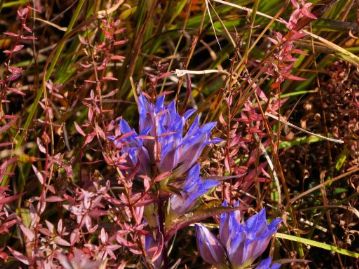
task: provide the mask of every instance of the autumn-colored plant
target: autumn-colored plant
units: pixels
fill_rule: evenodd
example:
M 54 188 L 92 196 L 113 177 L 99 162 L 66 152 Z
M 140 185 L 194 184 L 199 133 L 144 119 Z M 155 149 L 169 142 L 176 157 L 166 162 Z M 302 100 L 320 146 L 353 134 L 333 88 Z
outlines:
M 357 268 L 357 236 L 358 142 L 358 98 L 357 13 L 358 3 L 351 1 L 268 0 L 264 1 L 221 0 L 139 1 L 128 0 L 66 1 L 0 1 L 0 268 L 74 269 L 135 268 L 167 269 L 186 268 L 276 269 L 281 268 Z

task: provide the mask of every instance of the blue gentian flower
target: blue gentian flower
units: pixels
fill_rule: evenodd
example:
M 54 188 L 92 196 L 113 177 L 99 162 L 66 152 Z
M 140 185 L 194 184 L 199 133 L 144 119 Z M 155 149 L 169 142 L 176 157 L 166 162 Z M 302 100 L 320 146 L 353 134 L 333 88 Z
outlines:
M 281 219 L 277 218 L 268 225 L 267 222 L 265 209 L 263 209 L 258 213 L 251 217 L 246 222 L 241 222 L 240 211 L 237 210 L 230 213 L 225 213 L 221 214 L 220 219 L 219 233 L 220 233 L 219 240 L 213 236 L 212 240 L 217 240 L 216 244 L 207 242 L 205 238 L 201 238 L 203 234 L 210 233 L 209 231 L 197 233 L 197 238 L 200 237 L 200 240 L 197 239 L 198 242 L 205 242 L 197 245 L 199 249 L 207 248 L 211 245 L 221 244 L 225 250 L 226 257 L 232 268 L 245 268 L 251 266 L 256 259 L 265 251 L 271 239 L 272 235 L 276 232 L 281 221 Z M 202 230 L 206 229 L 204 226 Z M 202 249 L 201 253 L 205 251 Z
M 221 223 L 223 227 L 228 221 L 228 226 L 229 228 L 227 233 L 222 232 L 222 236 L 221 241 L 226 247 L 229 261 L 235 268 L 245 264 L 251 265 L 266 249 L 272 236 L 276 231 L 281 220 L 280 218 L 274 219 L 268 226 L 267 224 L 265 208 L 258 213 L 251 217 L 245 223 L 240 223 L 236 214 L 236 212 L 221 214 Z
M 139 135 L 134 131 L 125 120 L 121 119 L 118 128 L 120 135 L 118 138 L 110 137 L 114 144 L 120 148 L 121 153 L 128 154 L 128 158 L 129 164 L 133 167 L 140 166 L 140 173 L 152 174 L 154 165 L 157 168 L 159 173 L 174 171 L 173 177 L 182 175 L 192 167 L 197 161 L 206 145 L 213 143 L 217 143 L 221 140 L 210 138 L 211 132 L 216 124 L 214 121 L 201 126 L 199 117 L 197 116 L 185 134 L 185 123 L 196 110 L 189 110 L 182 116 L 177 112 L 175 103 L 174 101 L 166 105 L 164 101 L 164 96 L 159 96 L 154 104 L 149 102 L 145 96 L 141 94 L 138 99 L 139 121 Z
M 189 171 L 186 179 L 183 185 L 182 190 L 180 194 L 173 194 L 170 198 L 170 205 L 171 213 L 177 215 L 181 215 L 189 211 L 193 206 L 196 202 L 198 198 L 206 193 L 211 189 L 219 185 L 219 181 L 210 179 L 203 180 L 200 176 L 200 164 L 195 164 Z

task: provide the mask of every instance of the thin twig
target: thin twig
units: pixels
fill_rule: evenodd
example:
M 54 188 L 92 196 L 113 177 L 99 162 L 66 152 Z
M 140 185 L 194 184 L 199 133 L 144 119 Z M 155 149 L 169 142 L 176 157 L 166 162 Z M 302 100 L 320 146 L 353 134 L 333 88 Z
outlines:
M 224 70 L 211 69 L 203 70 L 197 70 L 199 71 L 193 70 L 188 70 L 176 69 L 175 72 L 177 76 L 177 77 L 181 77 L 187 75 L 187 74 L 198 75 L 210 74 L 214 73 L 225 74 L 229 76 L 230 74 L 230 73 Z
M 296 129 L 298 130 L 309 134 L 323 139 L 331 142 L 343 144 L 344 142 L 343 140 L 326 137 L 322 135 L 311 132 L 295 125 L 289 122 L 283 118 L 276 116 L 268 112 L 265 112 L 265 115 L 276 120 L 277 120 L 286 125 Z

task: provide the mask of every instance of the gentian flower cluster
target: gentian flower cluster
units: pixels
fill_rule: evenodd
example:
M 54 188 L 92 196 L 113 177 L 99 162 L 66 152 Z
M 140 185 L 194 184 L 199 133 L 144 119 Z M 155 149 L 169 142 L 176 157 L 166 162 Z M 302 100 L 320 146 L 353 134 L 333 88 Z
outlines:
M 178 189 L 169 196 L 167 202 L 166 219 L 159 219 L 158 213 L 154 221 L 153 214 L 154 208 L 162 206 L 152 204 L 145 207 L 145 217 L 147 211 L 152 211 L 151 218 L 148 214 L 145 220 L 152 228 L 156 227 L 160 229 L 162 222 L 168 223 L 174 218 L 182 215 L 192 210 L 199 197 L 203 195 L 219 184 L 217 180 L 200 178 L 200 167 L 198 160 L 204 148 L 209 144 L 218 143 L 220 139 L 211 139 L 211 132 L 217 123 L 213 122 L 201 125 L 199 116 L 196 116 L 186 132 L 187 122 L 195 110 L 189 110 L 182 115 L 177 112 L 176 105 L 174 101 L 166 105 L 164 96 L 158 97 L 155 103 L 151 103 L 142 93 L 138 99 L 139 121 L 139 134 L 123 119 L 120 120 L 114 136 L 110 137 L 124 158 L 121 168 L 126 175 L 144 175 L 148 178 L 155 178 L 167 173 L 170 180 L 176 181 Z M 162 255 L 156 251 L 156 241 L 150 234 L 145 237 L 145 247 L 147 254 L 154 263 L 154 268 L 159 268 L 163 259 Z M 167 180 L 161 180 L 160 188 L 167 184 Z M 182 179 L 184 184 L 178 184 Z M 163 237 L 163 233 L 156 236 Z M 165 232 L 161 230 L 159 234 Z
M 149 102 L 144 95 L 140 95 L 138 99 L 139 119 L 139 135 L 129 125 L 125 120 L 121 119 L 118 128 L 119 137 L 109 137 L 120 149 L 122 153 L 128 154 L 128 164 L 133 168 L 139 165 L 139 173 L 150 175 L 156 175 L 156 173 L 172 172 L 177 176 L 183 175 L 187 171 L 196 163 L 206 145 L 219 142 L 219 138 L 211 140 L 210 135 L 212 130 L 216 124 L 214 121 L 201 126 L 199 116 L 196 117 L 185 135 L 184 134 L 186 122 L 195 111 L 194 109 L 189 110 L 182 116 L 177 112 L 174 100 L 170 104 L 166 105 L 164 101 L 164 96 L 158 97 L 155 104 Z
M 215 236 L 204 226 L 200 224 L 196 225 L 197 244 L 201 255 L 204 260 L 218 268 L 231 268 L 236 269 L 249 268 L 255 261 L 266 249 L 271 239 L 272 235 L 276 232 L 281 219 L 276 217 L 268 226 L 267 222 L 265 209 L 262 209 L 259 213 L 251 217 L 246 222 L 241 222 L 240 211 L 237 210 L 230 213 L 224 213 L 220 215 L 219 235 L 219 239 Z M 255 268 L 260 269 L 268 268 L 277 269 L 281 265 L 272 262 L 270 258 L 266 258 Z
M 164 218 L 157 216 L 155 220 L 145 215 L 145 222 L 155 229 L 144 237 L 144 247 L 147 256 L 151 261 L 154 268 L 160 268 L 165 259 L 166 252 L 164 239 L 166 231 L 163 227 L 179 216 L 191 211 L 200 197 L 218 185 L 219 181 L 212 179 L 201 179 L 200 174 L 200 166 L 198 159 L 206 145 L 219 142 L 219 139 L 211 139 L 211 132 L 217 123 L 213 122 L 201 125 L 200 118 L 196 116 L 186 133 L 185 131 L 187 122 L 196 110 L 189 110 L 182 115 L 177 112 L 174 100 L 166 106 L 164 96 L 158 97 L 155 103 L 151 103 L 142 93 L 138 98 L 139 120 L 139 130 L 138 134 L 124 119 L 120 120 L 115 136 L 110 137 L 124 158 L 120 169 L 129 175 L 144 175 L 148 178 L 155 178 L 165 174 L 171 182 L 175 181 L 177 190 L 170 194 L 164 203 L 146 205 L 148 211 L 152 211 L 152 216 L 155 209 L 163 211 L 163 207 L 167 208 Z M 250 267 L 265 250 L 272 236 L 276 231 L 281 220 L 276 218 L 271 224 L 267 225 L 265 209 L 250 218 L 245 222 L 241 222 L 240 211 L 236 210 L 229 213 L 223 213 L 220 217 L 220 235 L 218 240 L 207 228 L 200 224 L 196 225 L 197 242 L 200 253 L 205 261 L 219 268 L 231 268 L 236 269 Z M 258 269 L 270 268 L 276 269 L 281 266 L 272 262 L 270 257 L 257 264 Z M 167 180 L 160 179 L 161 183 L 168 184 Z M 177 184 L 183 180 L 183 184 Z M 160 189 L 164 186 L 160 184 Z

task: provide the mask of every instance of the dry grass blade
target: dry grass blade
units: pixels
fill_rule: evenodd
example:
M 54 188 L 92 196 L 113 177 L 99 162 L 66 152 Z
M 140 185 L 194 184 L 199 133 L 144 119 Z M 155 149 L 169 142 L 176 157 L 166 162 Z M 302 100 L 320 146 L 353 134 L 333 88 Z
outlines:
M 316 134 L 314 133 L 297 126 L 289 122 L 282 117 L 279 116 L 279 117 L 272 114 L 268 112 L 265 112 L 265 115 L 278 121 L 286 125 L 296 129 L 300 131 L 320 138 L 328 141 L 336 143 L 343 144 L 344 142 L 343 140 L 337 139 L 332 138 L 323 136 L 324 135 Z

